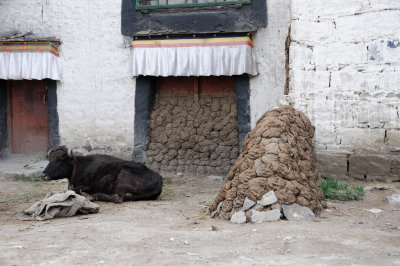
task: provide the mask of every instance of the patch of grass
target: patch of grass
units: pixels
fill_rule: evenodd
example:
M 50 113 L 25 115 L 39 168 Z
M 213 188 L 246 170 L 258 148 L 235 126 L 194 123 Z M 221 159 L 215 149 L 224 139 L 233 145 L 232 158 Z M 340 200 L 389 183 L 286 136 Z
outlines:
M 21 201 L 25 202 L 29 202 L 35 200 L 39 198 L 40 199 L 44 197 L 46 193 L 33 193 L 27 192 L 23 194 L 20 198 Z
M 173 182 L 172 178 L 169 176 L 164 176 L 163 179 L 163 184 L 166 185 L 172 184 Z
M 26 228 L 20 229 L 17 231 L 21 232 L 25 232 L 33 229 L 29 227 Z
M 161 193 L 160 198 L 162 200 L 172 200 L 178 197 L 184 197 L 188 195 L 183 191 L 176 189 L 172 189 L 164 187 L 162 191 L 162 195 Z
M 12 199 L 8 199 L 3 201 L 0 201 L 0 203 L 12 203 L 17 202 L 17 199 L 13 198 Z
M 26 193 L 19 194 L 9 198 L 5 200 L 0 201 L 0 203 L 5 204 L 14 204 L 27 203 L 40 200 L 40 199 L 44 198 L 47 193 L 45 192 L 24 192 Z
M 33 163 L 37 163 L 43 160 L 43 158 L 41 157 L 39 157 L 35 159 Z
M 185 184 L 186 181 L 182 178 L 179 178 L 171 176 L 164 176 L 163 179 L 163 184 L 166 185 L 178 185 Z
M 41 178 L 37 176 L 29 177 L 30 176 L 25 176 L 25 174 L 21 174 L 19 175 L 15 175 L 13 179 L 15 181 L 19 181 L 28 182 L 26 181 L 40 182 L 41 180 Z
M 337 179 L 334 179 L 330 177 L 326 177 L 319 185 L 319 187 L 323 190 L 325 197 L 325 198 L 329 199 L 342 201 L 355 200 L 359 200 L 364 194 L 363 190 L 363 186 L 358 185 L 354 186 L 350 186 L 344 183 L 339 183 Z

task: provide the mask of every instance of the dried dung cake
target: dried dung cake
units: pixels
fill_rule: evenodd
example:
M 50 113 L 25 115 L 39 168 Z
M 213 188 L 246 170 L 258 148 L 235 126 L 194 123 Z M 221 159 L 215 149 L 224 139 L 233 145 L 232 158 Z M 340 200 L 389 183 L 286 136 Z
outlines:
M 255 129 L 248 133 L 242 145 L 242 152 L 227 176 L 217 196 L 209 208 L 210 212 L 214 212 L 219 204 L 217 216 L 230 220 L 232 214 L 241 210 L 246 197 L 254 201 L 260 200 L 264 194 L 271 190 L 275 191 L 279 204 L 289 205 L 295 203 L 305 206 L 318 213 L 322 210 L 324 197 L 322 190 L 318 188 L 313 153 L 312 140 L 314 133 L 314 128 L 307 117 L 302 113 L 289 106 L 283 106 L 267 112 L 258 120 Z

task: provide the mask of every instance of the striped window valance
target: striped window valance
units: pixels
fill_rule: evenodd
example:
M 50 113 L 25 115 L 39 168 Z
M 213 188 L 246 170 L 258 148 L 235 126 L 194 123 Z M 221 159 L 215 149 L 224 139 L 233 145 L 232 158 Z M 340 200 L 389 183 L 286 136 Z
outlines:
M 148 76 L 219 76 L 224 75 L 228 76 L 245 74 L 256 75 L 257 71 L 256 65 L 253 53 L 253 45 L 249 36 L 236 36 L 234 37 L 191 38 L 171 38 L 134 40 L 132 43 L 132 72 L 133 76 L 143 75 Z
M 61 76 L 61 63 L 59 57 L 59 51 L 58 44 L 54 42 L 0 42 L 0 79 L 10 79 L 14 80 L 29 79 L 38 79 L 36 80 L 47 79 L 60 80 Z

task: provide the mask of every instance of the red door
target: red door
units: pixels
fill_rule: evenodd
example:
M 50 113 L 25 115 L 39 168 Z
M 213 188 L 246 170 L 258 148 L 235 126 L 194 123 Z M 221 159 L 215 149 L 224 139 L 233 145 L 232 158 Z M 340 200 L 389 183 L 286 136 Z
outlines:
M 169 91 L 167 92 L 178 94 L 182 92 L 193 92 L 197 93 L 199 92 L 216 96 L 225 96 L 230 93 L 235 92 L 235 78 L 232 76 L 212 76 L 208 77 L 172 77 L 160 78 L 158 79 L 160 91 Z
M 48 109 L 47 96 L 46 81 L 42 80 L 23 80 L 19 81 L 8 81 L 9 109 L 8 125 L 11 148 L 11 152 L 17 154 L 28 154 L 45 153 L 49 144 L 49 130 Z

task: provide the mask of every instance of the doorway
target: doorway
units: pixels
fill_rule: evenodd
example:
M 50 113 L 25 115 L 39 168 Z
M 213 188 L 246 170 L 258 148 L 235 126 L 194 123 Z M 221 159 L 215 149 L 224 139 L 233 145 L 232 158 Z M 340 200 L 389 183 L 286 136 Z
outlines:
M 237 114 L 235 76 L 229 76 L 209 77 L 177 77 L 157 78 L 157 88 L 149 123 L 149 142 L 146 153 L 147 164 L 154 169 L 164 169 L 188 172 L 209 173 L 226 173 L 233 164 L 239 153 L 238 123 Z
M 133 159 L 138 162 L 145 163 L 155 169 L 162 169 L 171 171 L 217 173 L 226 173 L 235 160 L 231 158 L 236 158 L 246 134 L 251 130 L 250 115 L 250 94 L 249 77 L 244 75 L 230 77 L 226 76 L 196 77 L 170 77 L 164 78 L 149 76 L 140 76 L 136 79 L 134 129 L 134 142 Z M 196 126 L 200 123 L 188 122 L 195 116 L 198 121 L 208 119 L 216 115 L 217 111 L 212 114 L 209 104 L 213 99 L 218 100 L 212 108 L 221 109 L 227 95 L 231 104 L 229 114 L 233 117 L 236 112 L 237 125 L 223 126 L 224 130 L 230 127 L 238 140 L 230 139 L 231 143 L 235 142 L 237 146 L 230 146 L 232 153 L 228 153 L 228 148 L 217 147 L 221 143 L 227 143 L 229 139 L 222 139 L 215 148 L 215 142 L 208 146 L 194 141 L 203 140 L 216 135 L 215 124 L 217 128 L 222 125 L 214 122 L 214 128 L 210 130 L 212 123 L 208 123 L 204 126 Z M 178 151 L 176 156 L 178 135 L 181 140 L 190 139 L 183 144 L 186 151 Z M 174 134 L 170 132 L 178 123 L 182 130 Z M 162 129 L 163 119 L 170 120 L 165 126 L 165 130 Z M 194 149 L 199 150 L 199 145 L 204 147 L 199 152 L 194 153 Z M 186 158 L 193 160 L 193 164 L 187 164 Z M 208 137 L 204 135 L 207 130 L 211 133 Z M 180 126 L 185 123 L 189 126 L 184 127 Z M 170 144 L 164 141 L 171 139 Z M 170 152 L 169 147 L 175 147 Z M 208 109 L 210 109 L 210 115 L 208 116 Z M 218 115 L 224 119 L 226 116 Z M 227 110 L 227 104 L 223 110 Z M 167 138 L 164 134 L 169 134 Z M 192 113 L 191 117 L 187 114 Z M 178 116 L 174 118 L 178 112 Z
M 8 137 L 11 153 L 16 154 L 31 154 L 46 153 L 49 146 L 49 137 L 50 133 L 49 124 L 49 113 L 46 80 L 9 80 L 7 83 L 8 107 L 7 113 Z

